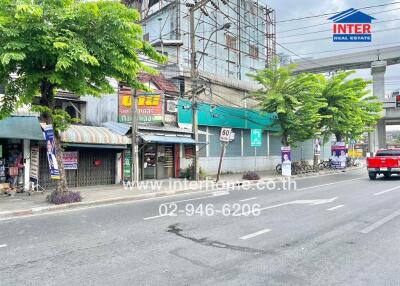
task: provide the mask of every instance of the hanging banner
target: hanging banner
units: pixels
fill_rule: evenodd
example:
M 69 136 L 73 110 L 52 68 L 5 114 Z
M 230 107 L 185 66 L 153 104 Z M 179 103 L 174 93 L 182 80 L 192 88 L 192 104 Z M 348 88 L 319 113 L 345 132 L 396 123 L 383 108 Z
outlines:
M 336 145 L 332 145 L 331 148 L 331 153 L 332 155 L 331 160 L 332 168 L 335 169 L 345 169 L 346 167 L 347 158 L 348 154 L 348 148 L 346 147 L 344 142 L 337 142 Z
M 78 168 L 78 152 L 76 151 L 70 151 L 68 152 L 63 152 L 63 157 L 64 169 L 67 170 L 77 170 Z
M 45 125 L 43 129 L 44 138 L 46 141 L 46 146 L 48 162 L 51 179 L 60 179 L 60 174 L 56 157 L 55 142 L 55 137 L 53 127 L 52 125 Z
M 289 147 L 281 147 L 281 153 L 282 171 L 282 175 L 285 176 L 291 176 L 291 148 Z
M 137 91 L 137 105 L 138 121 L 141 122 L 162 123 L 164 115 L 164 96 L 163 91 L 145 92 Z M 132 103 L 133 105 L 132 89 L 127 87 L 121 87 L 118 92 L 119 101 L 118 116 L 118 122 L 123 122 L 127 123 L 132 121 Z
M 39 147 L 37 146 L 33 146 L 31 147 L 30 156 L 30 171 L 29 171 L 31 179 L 38 180 L 39 172 Z
M 321 139 L 317 138 L 314 141 L 313 149 L 314 151 L 314 155 L 320 155 L 321 149 Z

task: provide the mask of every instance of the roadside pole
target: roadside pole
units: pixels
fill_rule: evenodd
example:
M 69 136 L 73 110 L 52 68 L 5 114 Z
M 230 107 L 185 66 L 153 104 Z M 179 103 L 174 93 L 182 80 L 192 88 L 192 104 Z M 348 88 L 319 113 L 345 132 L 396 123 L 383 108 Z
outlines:
M 131 168 L 132 172 L 131 178 L 132 182 L 132 185 L 136 187 L 138 184 L 139 179 L 138 156 L 138 145 L 137 138 L 138 128 L 138 124 L 137 103 L 136 105 L 137 99 L 137 92 L 135 88 L 132 92 L 132 118 L 131 122 L 132 134 L 132 148 L 131 152 L 132 164 Z
M 223 158 L 225 154 L 226 150 L 227 147 L 231 139 L 232 129 L 230 128 L 221 128 L 220 139 L 221 144 L 222 142 L 220 158 L 219 163 L 216 181 L 216 183 L 219 181 L 221 172 Z
M 257 169 L 257 147 L 263 146 L 262 145 L 262 129 L 251 129 L 251 147 L 254 147 L 254 170 L 256 173 Z
M 195 181 L 199 181 L 199 167 L 198 144 L 197 146 L 198 138 L 198 121 L 197 102 L 196 95 L 197 83 L 196 60 L 195 32 L 194 18 L 194 14 L 196 6 L 189 8 L 190 26 L 190 31 L 191 53 L 191 74 L 192 96 L 192 124 L 193 138 L 195 142 L 195 145 L 193 157 L 193 169 L 194 175 L 193 177 Z
M 227 147 L 229 143 L 227 142 L 223 142 L 222 144 L 220 158 L 219 163 L 217 176 L 216 180 L 216 184 L 220 179 L 220 177 L 222 165 L 223 158 L 225 154 L 226 150 Z

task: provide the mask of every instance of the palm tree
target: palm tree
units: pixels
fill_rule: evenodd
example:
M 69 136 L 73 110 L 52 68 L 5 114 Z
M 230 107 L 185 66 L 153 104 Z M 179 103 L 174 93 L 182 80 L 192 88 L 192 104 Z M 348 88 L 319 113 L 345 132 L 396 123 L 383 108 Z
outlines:
M 292 75 L 296 65 L 290 65 L 286 67 L 280 67 L 278 58 L 275 58 L 270 68 L 257 71 L 253 74 L 248 75 L 262 86 L 259 90 L 250 94 L 250 97 L 258 101 L 260 110 L 268 113 L 272 113 L 276 114 L 274 125 L 279 126 L 282 137 L 281 141 L 284 147 L 297 142 L 301 142 L 312 138 L 319 132 L 319 128 L 322 117 L 318 112 L 321 109 L 325 108 L 326 104 L 323 98 L 314 96 L 318 91 L 319 86 L 314 75 L 308 74 Z
M 320 126 L 325 136 L 335 135 L 338 142 L 350 139 L 355 139 L 361 136 L 364 132 L 373 130 L 375 125 L 381 116 L 379 113 L 382 109 L 382 104 L 378 102 L 376 97 L 370 94 L 370 92 L 367 88 L 370 82 L 360 78 L 348 79 L 349 76 L 355 73 L 355 71 L 342 71 L 328 78 L 323 75 L 317 75 L 319 87 L 319 96 L 326 101 L 327 105 L 321 108 L 319 112 L 323 117 Z

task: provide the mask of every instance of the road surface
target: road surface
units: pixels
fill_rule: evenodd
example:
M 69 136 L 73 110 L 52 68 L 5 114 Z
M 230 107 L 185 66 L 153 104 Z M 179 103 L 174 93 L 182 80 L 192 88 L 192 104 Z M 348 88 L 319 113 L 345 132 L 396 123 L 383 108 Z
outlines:
M 0 285 L 214 285 L 400 285 L 400 179 L 369 181 L 365 170 L 361 170 L 297 180 L 296 190 L 282 190 L 282 185 L 278 183 L 272 190 L 260 189 L 202 192 L 171 197 L 82 209 L 0 221 Z

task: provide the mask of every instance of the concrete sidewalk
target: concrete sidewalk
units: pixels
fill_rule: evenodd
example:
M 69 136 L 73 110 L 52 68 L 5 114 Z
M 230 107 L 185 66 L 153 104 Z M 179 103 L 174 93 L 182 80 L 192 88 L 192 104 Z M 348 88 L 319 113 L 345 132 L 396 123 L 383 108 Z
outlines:
M 82 196 L 82 202 L 69 204 L 57 205 L 50 204 L 46 201 L 46 197 L 50 192 L 34 194 L 30 196 L 26 193 L 18 194 L 12 197 L 6 196 L 0 196 L 0 219 L 22 216 L 71 208 L 109 204 L 114 203 L 147 199 L 201 191 L 209 191 L 216 190 L 215 177 L 210 177 L 205 181 L 201 181 L 196 186 L 196 182 L 179 179 L 162 180 L 154 181 L 142 181 L 139 189 L 121 185 L 111 185 L 76 188 L 71 188 L 71 191 L 79 191 Z M 238 186 L 243 183 L 242 174 L 222 174 L 219 184 L 221 186 Z M 277 181 L 283 178 L 274 171 L 266 171 L 264 172 L 256 172 L 260 175 L 260 180 L 265 181 L 272 180 Z M 331 173 L 340 172 L 330 170 L 328 171 L 322 171 L 318 173 L 311 173 L 293 176 L 292 178 L 315 176 Z M 250 181 L 250 183 L 257 183 L 257 181 Z M 357 168 L 351 168 L 350 170 L 359 169 Z

